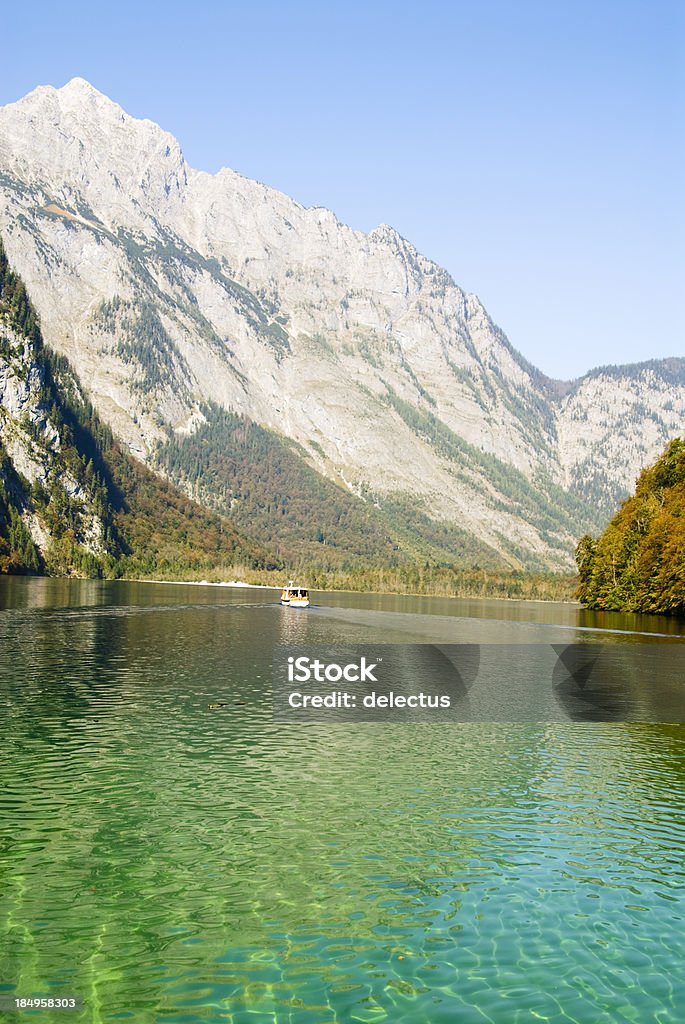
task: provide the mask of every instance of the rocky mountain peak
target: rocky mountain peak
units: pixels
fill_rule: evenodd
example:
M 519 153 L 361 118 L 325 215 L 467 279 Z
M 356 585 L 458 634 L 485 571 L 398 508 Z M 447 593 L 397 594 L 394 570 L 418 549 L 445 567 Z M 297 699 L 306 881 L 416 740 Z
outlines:
M 93 210 L 102 206 L 103 191 L 111 191 L 116 198 L 114 204 L 130 208 L 143 200 L 158 209 L 181 197 L 187 183 L 187 169 L 179 144 L 173 136 L 151 121 L 134 118 L 82 78 L 76 77 L 61 88 L 40 86 L 18 102 L 0 108 L 0 161 L 3 167 L 25 183 L 35 183 L 45 190 L 48 200 L 75 200 Z

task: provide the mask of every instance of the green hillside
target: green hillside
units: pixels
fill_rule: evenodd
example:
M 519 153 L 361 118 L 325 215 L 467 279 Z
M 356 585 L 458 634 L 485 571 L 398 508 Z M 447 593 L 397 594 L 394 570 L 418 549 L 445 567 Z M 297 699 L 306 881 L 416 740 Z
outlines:
M 626 500 L 597 541 L 587 534 L 577 546 L 576 559 L 580 575 L 579 598 L 588 608 L 660 613 L 685 616 L 685 439 L 674 439 L 653 466 L 643 471 L 638 480 L 635 494 Z
M 455 525 L 433 521 L 408 496 L 358 497 L 323 476 L 306 463 L 307 453 L 296 444 L 242 417 L 211 404 L 202 408 L 206 420 L 192 435 L 172 435 L 156 452 L 160 467 L 202 501 L 224 514 L 278 560 L 286 560 L 290 566 L 327 571 L 371 567 L 392 568 L 428 560 L 439 565 L 480 566 L 500 570 L 505 563 L 499 554 Z
M 206 421 L 190 436 L 172 436 L 158 451 L 159 466 L 201 498 L 229 516 L 239 528 L 246 530 L 279 559 L 290 559 L 290 564 L 313 563 L 325 568 L 371 561 L 391 564 L 398 559 L 389 535 L 381 529 L 370 508 L 308 466 L 304 460 L 305 453 L 292 443 L 239 416 L 212 405 L 202 408 Z

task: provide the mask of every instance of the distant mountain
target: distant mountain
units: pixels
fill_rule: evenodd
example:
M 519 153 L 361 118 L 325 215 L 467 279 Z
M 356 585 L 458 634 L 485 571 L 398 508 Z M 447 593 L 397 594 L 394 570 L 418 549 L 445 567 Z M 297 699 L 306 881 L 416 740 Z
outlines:
M 385 224 L 366 235 L 343 225 L 327 209 L 306 209 L 286 196 L 226 169 L 213 176 L 187 167 L 176 139 L 149 121 L 135 120 L 79 78 L 62 88 L 40 87 L 19 102 L 0 109 L 0 235 L 40 314 L 43 333 L 51 347 L 68 357 L 98 413 L 124 445 L 151 468 L 172 478 L 200 501 L 256 531 L 259 541 L 313 557 L 363 558 L 362 526 L 378 555 L 519 567 L 569 568 L 578 535 L 601 527 L 640 471 L 682 427 L 685 415 L 683 359 L 597 371 L 566 387 L 551 382 L 515 351 L 474 295 L 467 294 L 441 269 Z M 283 463 L 282 479 L 265 472 L 258 453 L 268 450 L 271 469 Z M 239 469 L 231 462 L 226 446 L 237 445 Z M 309 498 L 318 509 L 306 520 Z
M 597 541 L 586 535 L 578 544 L 577 559 L 581 580 L 580 594 L 582 602 L 592 608 L 664 613 L 685 616 L 685 440 L 675 439 L 655 464 L 641 473 L 633 496 L 625 501 Z
M 605 521 L 611 516 L 618 503 L 626 497 L 642 468 L 654 461 L 669 440 L 684 432 L 685 358 L 671 358 L 621 366 L 606 366 L 593 370 L 571 385 L 569 392 L 560 400 L 557 423 L 560 458 L 565 467 L 564 483 L 576 494 L 593 503 Z

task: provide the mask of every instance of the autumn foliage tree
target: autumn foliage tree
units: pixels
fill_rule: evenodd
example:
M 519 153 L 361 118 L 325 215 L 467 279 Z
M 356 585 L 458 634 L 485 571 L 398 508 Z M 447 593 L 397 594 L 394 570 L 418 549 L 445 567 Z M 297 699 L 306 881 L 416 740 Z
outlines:
M 671 442 L 655 464 L 642 472 L 637 482 L 635 494 L 624 502 L 601 536 L 596 540 L 586 534 L 576 548 L 576 559 L 580 576 L 579 598 L 588 608 L 672 614 L 685 617 L 685 438 L 677 438 Z

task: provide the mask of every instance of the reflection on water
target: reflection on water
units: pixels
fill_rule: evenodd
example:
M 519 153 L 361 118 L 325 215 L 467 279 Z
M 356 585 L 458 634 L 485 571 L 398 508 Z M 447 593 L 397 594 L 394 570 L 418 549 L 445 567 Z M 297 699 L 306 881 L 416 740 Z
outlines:
M 293 646 L 307 642 L 308 626 L 307 609 L 291 608 L 287 606 L 280 606 L 279 623 L 279 642 L 284 645 Z
M 0 699 L 6 727 L 0 759 L 0 993 L 79 995 L 88 1007 L 68 1019 L 91 1022 L 230 1022 L 234 1024 L 331 1024 L 358 1020 L 413 1024 L 515 1020 L 677 1022 L 683 1005 L 685 772 L 683 726 L 627 723 L 279 724 L 270 716 L 270 655 L 275 644 L 413 641 L 566 644 L 601 636 L 567 631 L 584 616 L 575 608 L 488 602 L 428 602 L 383 598 L 328 595 L 307 613 L 281 607 L 268 591 L 0 579 Z M 661 620 L 641 621 L 653 634 L 669 632 Z M 43 1012 L 40 1021 L 67 1019 Z

